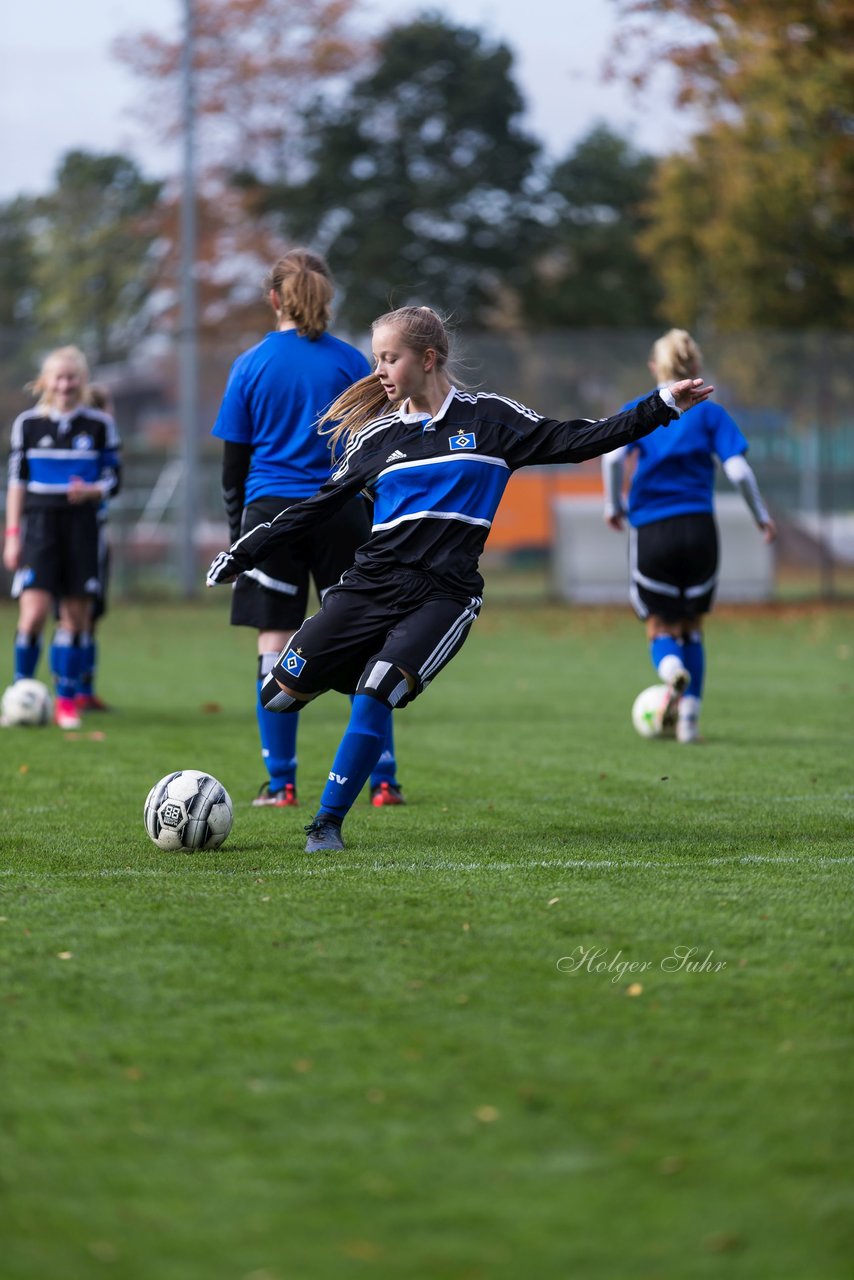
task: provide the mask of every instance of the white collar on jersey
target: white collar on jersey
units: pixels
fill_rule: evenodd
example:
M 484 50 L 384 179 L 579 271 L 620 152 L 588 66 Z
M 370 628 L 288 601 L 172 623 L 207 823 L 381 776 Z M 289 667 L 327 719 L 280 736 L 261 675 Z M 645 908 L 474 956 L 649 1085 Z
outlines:
M 424 422 L 426 430 L 434 430 L 436 425 L 444 416 L 458 391 L 452 385 L 442 405 L 436 414 L 431 419 L 428 414 L 421 412 L 412 412 L 408 411 L 409 400 L 406 401 L 399 411 L 400 420 L 404 423 Z

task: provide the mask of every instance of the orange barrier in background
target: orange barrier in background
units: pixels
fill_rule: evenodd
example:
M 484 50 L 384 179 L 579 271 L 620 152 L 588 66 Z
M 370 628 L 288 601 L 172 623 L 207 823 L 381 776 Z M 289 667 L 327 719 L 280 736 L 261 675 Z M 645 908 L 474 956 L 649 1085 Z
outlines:
M 513 475 L 508 484 L 487 542 L 488 551 L 511 551 L 533 549 L 547 549 L 553 542 L 553 527 L 552 504 L 557 496 L 603 497 L 600 465 L 597 461 L 590 466 L 586 464 L 564 468 L 526 468 Z

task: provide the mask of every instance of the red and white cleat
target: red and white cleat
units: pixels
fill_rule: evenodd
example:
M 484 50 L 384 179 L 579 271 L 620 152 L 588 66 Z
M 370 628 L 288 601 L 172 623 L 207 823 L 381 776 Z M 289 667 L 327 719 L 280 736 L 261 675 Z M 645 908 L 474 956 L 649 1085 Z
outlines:
M 395 806 L 404 805 L 405 803 L 400 786 L 394 783 L 382 782 L 371 790 L 371 805 L 375 807 Z
M 272 792 L 268 783 L 263 783 L 258 794 L 252 801 L 253 807 L 298 807 L 298 801 L 295 786 L 289 783 L 282 788 Z
M 81 726 L 81 720 L 74 698 L 56 696 L 54 710 L 54 720 L 56 725 L 63 730 L 78 730 Z

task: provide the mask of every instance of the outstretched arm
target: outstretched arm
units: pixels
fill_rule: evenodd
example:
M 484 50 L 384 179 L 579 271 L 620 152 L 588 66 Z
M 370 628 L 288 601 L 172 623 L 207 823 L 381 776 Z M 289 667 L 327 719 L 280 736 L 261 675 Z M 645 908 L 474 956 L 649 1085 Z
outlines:
M 211 564 L 206 577 L 206 586 L 229 584 L 241 573 L 261 562 L 282 542 L 322 522 L 339 509 L 362 487 L 363 482 L 357 473 L 341 481 L 329 482 L 311 497 L 294 503 L 278 514 L 272 521 L 263 523 L 248 531 L 235 541 L 228 551 L 220 552 Z
M 683 412 L 706 399 L 714 389 L 703 385 L 702 379 L 690 379 L 673 384 L 610 417 L 597 420 L 582 419 L 563 422 L 551 419 L 538 419 L 532 426 L 529 420 L 519 438 L 508 454 L 508 460 L 514 468 L 527 465 L 546 465 L 554 463 L 575 463 L 598 457 L 643 437 L 672 421 Z
M 739 490 L 764 537 L 765 542 L 770 544 L 777 537 L 777 528 L 764 503 L 753 471 L 743 454 L 735 454 L 722 462 L 723 470 L 732 484 Z

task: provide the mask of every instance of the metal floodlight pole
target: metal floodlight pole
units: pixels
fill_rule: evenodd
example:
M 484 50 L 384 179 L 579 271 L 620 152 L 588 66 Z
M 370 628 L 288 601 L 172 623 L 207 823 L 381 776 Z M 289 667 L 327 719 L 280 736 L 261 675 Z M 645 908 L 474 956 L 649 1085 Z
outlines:
M 194 41 L 193 0 L 183 0 L 184 24 L 181 65 L 182 120 L 183 154 L 180 235 L 180 370 L 179 387 L 183 474 L 181 519 L 179 523 L 181 584 L 185 596 L 193 596 L 198 588 L 195 538 L 198 515 L 197 490 L 198 464 L 198 402 L 197 297 L 196 272 L 197 240 L 195 162 L 195 116 L 193 58 Z

